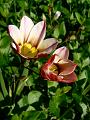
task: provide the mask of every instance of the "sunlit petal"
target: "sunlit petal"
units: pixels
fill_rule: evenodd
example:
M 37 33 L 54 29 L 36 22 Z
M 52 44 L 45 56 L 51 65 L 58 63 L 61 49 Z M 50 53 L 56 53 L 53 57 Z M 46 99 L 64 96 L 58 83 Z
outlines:
M 21 33 L 20 35 L 20 30 L 14 25 L 9 25 L 8 27 L 9 33 L 13 40 L 16 44 L 22 44 L 23 41 L 22 40 Z
M 65 47 L 61 47 L 57 49 L 53 54 L 57 54 L 58 55 L 60 59 L 68 59 L 69 54 L 69 50 Z
M 48 38 L 50 39 L 43 40 L 43 42 L 42 43 L 38 45 L 37 49 L 40 51 L 44 51 L 45 49 L 46 53 L 48 50 L 49 53 L 56 48 L 58 43 L 56 39 L 52 38 Z
M 39 22 L 33 27 L 31 31 L 27 42 L 29 42 L 34 46 L 38 46 L 40 43 L 41 45 L 41 43 L 43 40 L 45 36 L 46 32 L 46 26 L 45 21 L 40 21 L 42 22 Z
M 22 20 L 21 18 L 20 30 L 23 37 L 23 41 L 27 41 L 27 39 L 29 35 L 31 30 L 34 25 L 33 21 L 28 17 L 27 16 L 23 16 Z

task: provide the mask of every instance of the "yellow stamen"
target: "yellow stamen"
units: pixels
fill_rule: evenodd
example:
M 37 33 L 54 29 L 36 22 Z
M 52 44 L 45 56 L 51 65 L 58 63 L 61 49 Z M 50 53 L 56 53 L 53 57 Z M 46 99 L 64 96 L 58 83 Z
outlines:
M 29 43 L 24 43 L 21 47 L 21 53 L 20 54 L 26 57 L 30 58 L 34 58 L 37 54 L 38 51 L 35 47 L 31 47 L 33 46 Z
M 51 71 L 57 74 L 58 74 L 58 67 L 56 65 L 52 64 L 49 69 Z

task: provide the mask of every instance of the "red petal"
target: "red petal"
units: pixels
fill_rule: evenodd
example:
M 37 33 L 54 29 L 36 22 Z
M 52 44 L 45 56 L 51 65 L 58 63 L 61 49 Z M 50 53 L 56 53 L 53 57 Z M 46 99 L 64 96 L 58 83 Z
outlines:
M 61 80 L 61 76 L 58 76 L 57 82 L 58 81 L 59 82 L 70 83 L 75 82 L 77 79 L 77 77 L 75 73 L 74 72 L 68 75 L 64 76 L 63 77 Z

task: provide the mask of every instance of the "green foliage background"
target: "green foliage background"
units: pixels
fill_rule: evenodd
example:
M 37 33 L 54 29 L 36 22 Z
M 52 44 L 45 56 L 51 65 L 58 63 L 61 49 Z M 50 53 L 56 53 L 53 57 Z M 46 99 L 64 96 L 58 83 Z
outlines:
M 0 119 L 3 120 L 90 120 L 90 41 L 89 43 L 90 35 L 90 0 L 0 0 Z M 67 84 L 54 82 L 44 81 L 38 73 L 40 72 L 40 68 L 47 58 L 36 60 L 27 61 L 23 59 L 13 51 L 10 45 L 11 40 L 8 34 L 8 30 L 7 28 L 9 24 L 13 24 L 19 27 L 20 21 L 23 15 L 27 15 L 36 23 L 42 20 L 44 14 L 46 18 L 47 27 L 47 31 L 46 38 L 50 37 L 54 37 L 58 39 L 59 43 L 59 47 L 63 46 L 67 46 L 70 50 L 70 59 L 74 61 L 78 64 L 76 71 L 75 71 L 78 77 L 78 79 L 75 83 L 71 84 Z M 56 21 L 55 16 L 56 11 L 60 11 L 61 15 Z M 28 66 L 28 68 L 24 66 Z

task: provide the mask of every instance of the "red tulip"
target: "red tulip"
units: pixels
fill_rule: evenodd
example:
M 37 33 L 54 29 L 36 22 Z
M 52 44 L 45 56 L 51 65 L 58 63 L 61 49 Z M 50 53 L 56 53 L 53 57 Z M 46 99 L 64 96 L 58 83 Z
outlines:
M 9 32 L 10 35 L 13 40 L 12 45 L 12 46 L 17 52 L 19 54 L 23 57 L 28 59 L 31 58 L 37 58 L 45 55 L 48 54 L 57 47 L 58 42 L 55 40 L 57 39 L 51 38 L 44 40 L 46 32 L 46 22 L 44 21 L 38 22 L 35 26 L 32 20 L 28 17 L 27 16 L 23 16 L 23 18 L 21 20 L 20 24 L 20 28 L 18 28 L 18 27 L 14 25 L 10 25 L 8 26 Z
M 41 71 L 41 75 L 44 79 L 52 81 L 62 82 L 67 83 L 75 82 L 77 79 L 77 77 L 75 73 L 74 72 L 75 69 L 77 65 L 72 61 L 68 59 L 69 54 L 69 50 L 65 47 L 60 47 L 62 48 L 58 48 L 53 54 L 47 62 L 42 66 Z

